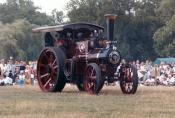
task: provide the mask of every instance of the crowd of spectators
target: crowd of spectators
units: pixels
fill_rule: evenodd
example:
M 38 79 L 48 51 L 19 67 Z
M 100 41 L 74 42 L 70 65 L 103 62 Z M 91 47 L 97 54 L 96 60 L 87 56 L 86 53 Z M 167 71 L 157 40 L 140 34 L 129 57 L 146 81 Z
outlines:
M 36 73 L 36 68 L 37 62 L 35 61 L 26 62 L 24 61 L 15 61 L 11 58 L 7 61 L 3 59 L 0 60 L 0 86 L 9 85 L 22 85 L 27 84 L 34 85 L 36 82 L 37 84 Z M 131 63 L 136 66 L 138 72 L 139 82 L 140 85 L 144 85 L 151 86 L 156 85 L 175 86 L 175 63 L 167 64 L 169 63 L 162 62 L 158 65 L 159 64 L 155 64 L 150 61 L 141 62 L 138 60 L 131 62 Z
M 136 67 L 138 71 L 139 83 L 142 85 L 152 86 L 153 85 L 160 85 L 171 86 L 175 86 L 175 63 L 168 63 L 162 62 L 159 64 L 154 64 L 153 62 L 149 61 L 148 60 L 144 62 L 140 62 L 139 60 L 131 62 L 136 66 Z
M 0 62 L 0 86 L 11 85 L 20 85 L 29 84 L 33 85 L 37 82 L 36 77 L 36 62 L 31 62 L 33 61 L 28 62 L 22 61 L 14 61 L 12 57 L 10 57 L 10 59 L 6 61 L 7 60 L 1 59 Z

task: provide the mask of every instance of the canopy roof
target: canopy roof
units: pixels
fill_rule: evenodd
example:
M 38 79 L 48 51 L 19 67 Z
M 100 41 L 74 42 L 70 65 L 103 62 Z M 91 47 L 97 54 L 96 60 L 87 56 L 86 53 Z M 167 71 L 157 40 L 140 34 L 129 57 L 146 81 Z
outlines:
M 36 33 L 45 32 L 49 32 L 62 31 L 66 29 L 77 30 L 78 29 L 85 28 L 91 30 L 104 30 L 104 28 L 100 26 L 94 24 L 86 23 L 72 23 L 70 24 L 64 24 L 60 25 L 52 26 L 41 27 L 33 29 L 33 32 Z
M 168 64 L 175 63 L 175 58 L 157 58 L 154 62 L 154 64 L 161 64 L 161 62 L 168 63 Z

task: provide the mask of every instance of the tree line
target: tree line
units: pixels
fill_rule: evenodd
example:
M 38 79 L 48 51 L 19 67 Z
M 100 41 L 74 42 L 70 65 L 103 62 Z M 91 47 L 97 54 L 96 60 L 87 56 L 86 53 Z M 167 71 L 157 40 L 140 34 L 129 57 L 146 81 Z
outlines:
M 175 0 L 70 0 L 66 6 L 68 22 L 87 22 L 97 24 L 106 27 L 104 15 L 107 13 L 112 13 L 117 14 L 116 28 L 115 33 L 115 39 L 118 40 L 118 47 L 123 57 L 129 60 L 144 60 L 148 59 L 153 60 L 158 57 L 175 57 Z M 42 35 L 38 35 L 32 34 L 32 28 L 39 26 L 48 25 L 53 25 L 63 23 L 65 18 L 66 14 L 63 14 L 63 11 L 58 11 L 54 8 L 51 15 L 47 15 L 46 13 L 41 13 L 38 7 L 34 5 L 33 0 L 7 0 L 6 3 L 0 3 L 0 58 L 9 58 L 9 56 L 13 56 L 16 59 L 31 60 L 35 60 L 38 56 L 43 47 Z

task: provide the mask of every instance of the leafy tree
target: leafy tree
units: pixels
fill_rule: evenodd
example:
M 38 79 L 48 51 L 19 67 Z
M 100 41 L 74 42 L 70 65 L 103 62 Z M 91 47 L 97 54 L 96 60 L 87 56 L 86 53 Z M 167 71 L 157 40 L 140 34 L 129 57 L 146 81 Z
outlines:
M 39 10 L 39 8 L 33 5 L 35 4 L 30 0 L 7 0 L 6 3 L 2 4 L 0 4 L 0 21 L 2 21 L 4 23 L 12 23 L 14 20 L 19 19 L 25 19 L 29 21 L 30 23 L 40 25 L 51 24 L 52 19 L 51 16 L 46 15 L 46 13 L 41 13 L 37 10 Z
M 13 56 L 16 59 L 20 59 L 31 60 L 36 59 L 40 52 L 42 48 L 42 42 L 41 35 L 38 35 L 32 34 L 32 28 L 37 26 L 46 25 L 52 25 L 57 23 L 61 23 L 63 20 L 63 12 L 60 12 L 56 10 L 53 10 L 53 16 L 50 16 L 45 13 L 43 13 L 39 12 L 39 8 L 35 6 L 32 0 L 7 0 L 6 3 L 0 3 L 0 25 L 2 29 L 0 29 L 0 41 L 2 42 L 0 45 L 0 58 L 9 58 L 9 56 Z
M 162 21 L 164 25 L 162 27 L 158 28 L 153 37 L 155 42 L 154 45 L 155 48 L 157 53 L 162 57 L 171 57 L 175 56 L 175 6 L 175 1 L 173 0 L 162 0 L 160 6 L 157 10 L 157 15 L 161 21 Z
M 0 45 L 1 58 L 4 57 L 9 58 L 7 57 L 14 56 L 15 56 L 15 58 L 19 55 L 17 54 L 19 49 L 16 44 L 17 41 L 15 40 L 16 32 L 15 32 L 10 28 L 12 28 L 10 24 L 6 24 L 6 25 L 1 24 L 0 34 L 0 38 L 1 44 L 0 43 L 1 47 Z
M 167 57 L 171 56 L 174 57 L 175 55 L 175 14 L 166 24 L 166 25 L 160 28 L 155 32 L 154 36 L 155 44 L 155 48 L 158 54 L 162 57 Z
M 170 20 L 175 13 L 175 1 L 173 0 L 162 0 L 159 6 L 156 11 L 157 13 L 157 18 L 158 16 L 160 20 L 161 20 L 165 23 Z
M 128 26 L 126 26 L 126 30 L 123 30 L 123 37 L 128 41 L 126 42 L 130 44 L 130 49 L 128 50 L 131 55 L 130 59 L 141 59 L 139 60 L 151 59 L 151 60 L 155 59 L 157 55 L 155 51 L 153 46 L 154 44 L 153 35 L 157 28 L 161 26 L 162 24 L 159 19 L 160 18 L 156 17 L 156 8 L 158 8 L 160 1 L 161 0 L 143 0 L 135 3 L 134 10 L 134 16 L 130 21 Z
M 175 0 L 70 0 L 67 5 L 68 17 L 71 22 L 87 22 L 97 24 L 106 27 L 104 15 L 107 13 L 112 13 L 117 14 L 116 28 L 115 33 L 115 39 L 117 39 L 119 44 L 118 45 L 123 57 L 130 60 L 140 59 L 141 60 L 149 59 L 153 59 L 159 56 L 175 56 L 175 44 L 174 40 L 175 36 L 175 6 Z M 35 6 L 32 0 L 7 0 L 6 3 L 0 3 L 0 41 L 2 42 L 0 45 L 0 58 L 12 56 L 17 59 L 36 59 L 42 47 L 41 35 L 36 35 L 32 33 L 31 29 L 36 26 L 47 25 L 53 25 L 63 23 L 65 17 L 62 11 L 57 11 L 55 8 L 52 12 L 52 15 L 49 16 L 45 13 L 38 12 L 40 8 Z
M 57 9 L 53 9 L 52 12 L 53 25 L 54 24 L 59 24 L 63 23 L 64 15 L 62 11 L 58 11 Z
M 1 24 L 0 34 L 0 38 L 1 44 L 0 43 L 1 58 L 5 57 L 6 58 L 10 58 L 8 57 L 12 56 L 16 59 L 21 59 L 26 60 L 36 58 L 37 55 L 41 49 L 42 45 L 37 43 L 37 44 L 34 43 L 38 41 L 35 41 L 35 40 L 32 36 L 31 32 L 32 26 L 28 21 L 24 20 L 17 20 L 11 24 L 7 24 L 3 25 Z M 31 58 L 31 53 L 33 54 Z

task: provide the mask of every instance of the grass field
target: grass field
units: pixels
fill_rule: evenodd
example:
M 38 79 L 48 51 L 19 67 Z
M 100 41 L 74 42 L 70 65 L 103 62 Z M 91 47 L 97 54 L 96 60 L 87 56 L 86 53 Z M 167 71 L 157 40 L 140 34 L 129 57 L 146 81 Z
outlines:
M 164 87 L 160 86 L 154 87 L 148 87 L 140 86 L 136 94 L 134 95 L 123 95 L 119 87 L 115 86 L 109 87 L 104 87 L 99 95 L 90 95 L 84 92 L 79 92 L 75 86 L 66 86 L 62 93 L 45 93 L 41 92 L 37 86 L 10 86 L 12 87 L 6 86 L 8 87 L 0 87 L 0 118 L 175 118 L 175 87 Z

